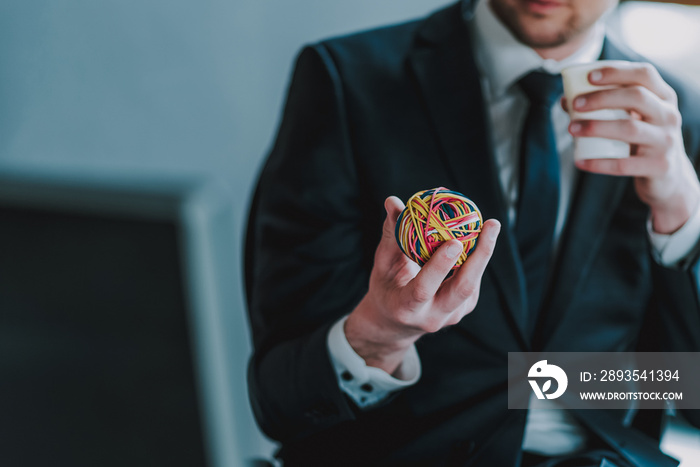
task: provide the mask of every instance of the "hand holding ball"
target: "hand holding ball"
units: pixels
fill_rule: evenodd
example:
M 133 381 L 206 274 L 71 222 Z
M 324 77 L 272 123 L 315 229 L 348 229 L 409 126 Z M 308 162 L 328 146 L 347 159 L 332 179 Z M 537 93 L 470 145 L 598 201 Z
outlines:
M 459 193 L 441 187 L 416 193 L 408 201 L 405 208 L 398 218 L 395 230 L 396 239 L 402 251 L 411 259 L 422 267 L 442 243 L 454 239 L 459 240 L 463 245 L 463 250 L 453 269 L 460 267 L 474 249 L 483 224 L 482 215 L 474 202 Z
M 377 247 L 366 294 L 345 320 L 344 330 L 348 343 L 367 364 L 392 374 L 399 368 L 413 344 L 422 336 L 456 324 L 475 309 L 478 301 L 482 277 L 494 250 L 501 224 L 493 218 L 482 223 L 482 215 L 472 201 L 460 194 L 443 188 L 420 192 L 410 198 L 404 207 L 399 199 L 393 196 L 386 198 L 384 205 L 387 214 L 382 227 L 382 236 Z M 411 261 L 404 259 L 404 253 L 416 263 L 423 267 L 418 267 Z M 485 233 L 475 246 L 482 229 Z M 462 268 L 455 274 L 455 268 L 463 264 Z M 448 247 L 437 248 L 443 243 Z

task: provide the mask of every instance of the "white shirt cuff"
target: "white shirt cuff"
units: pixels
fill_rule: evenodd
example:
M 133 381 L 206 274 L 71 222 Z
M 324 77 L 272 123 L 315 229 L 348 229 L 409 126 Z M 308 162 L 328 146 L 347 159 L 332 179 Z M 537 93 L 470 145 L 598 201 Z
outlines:
M 392 392 L 415 384 L 421 376 L 421 366 L 417 351 L 414 344 L 409 349 L 400 367 L 399 373 L 403 379 L 396 378 L 379 368 L 367 366 L 363 358 L 356 353 L 347 340 L 343 329 L 347 316 L 337 322 L 330 328 L 327 338 L 327 345 L 340 387 L 359 407 L 364 408 L 378 403 L 385 399 Z
M 647 222 L 647 228 L 655 259 L 662 265 L 668 267 L 675 266 L 689 255 L 697 243 L 700 238 L 700 205 L 684 225 L 678 230 L 672 234 L 668 235 L 654 232 L 650 218 Z

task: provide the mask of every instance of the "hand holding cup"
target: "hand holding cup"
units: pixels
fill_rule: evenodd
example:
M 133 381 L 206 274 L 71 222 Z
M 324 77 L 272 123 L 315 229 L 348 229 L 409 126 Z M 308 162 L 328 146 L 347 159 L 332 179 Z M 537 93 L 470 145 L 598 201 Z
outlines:
M 662 77 L 654 66 L 648 63 L 616 61 L 599 61 L 584 73 L 588 82 L 596 90 L 583 93 L 573 92 L 571 98 L 567 93 L 565 106 L 572 117 L 569 130 L 577 143 L 575 162 L 578 168 L 585 171 L 608 175 L 633 177 L 635 189 L 641 201 L 650 207 L 653 230 L 658 233 L 671 234 L 681 228 L 700 205 L 700 182 L 686 153 L 681 128 L 681 116 L 675 91 Z M 617 155 L 601 153 L 583 154 L 580 142 L 595 139 L 612 139 L 630 146 L 626 157 L 621 150 Z M 623 111 L 627 117 L 609 120 L 590 119 L 590 112 L 609 109 Z M 572 71 L 563 71 L 566 92 L 567 75 Z

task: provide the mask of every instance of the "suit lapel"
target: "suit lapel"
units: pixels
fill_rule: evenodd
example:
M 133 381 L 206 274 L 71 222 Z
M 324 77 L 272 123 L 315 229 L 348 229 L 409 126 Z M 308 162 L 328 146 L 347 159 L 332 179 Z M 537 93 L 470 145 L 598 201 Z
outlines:
M 562 238 L 561 248 L 553 271 L 548 304 L 538 319 L 534 340 L 536 350 L 541 350 L 551 334 L 555 331 L 575 297 L 578 286 L 586 279 L 602 242 L 613 214 L 629 181 L 627 177 L 618 177 L 579 172 L 579 181 Z M 601 59 L 630 60 L 629 56 L 623 53 L 606 39 Z
M 456 5 L 435 15 L 425 24 L 420 36 L 425 42 L 417 44 L 409 59 L 442 148 L 444 160 L 453 175 L 454 189 L 470 197 L 479 207 L 485 219 L 498 218 L 503 225 L 497 246 L 487 271 L 494 276 L 514 325 L 518 329 L 523 345 L 527 348 L 525 306 L 525 290 L 523 274 L 517 258 L 517 249 L 513 233 L 509 227 L 506 209 L 489 139 L 488 119 L 484 105 L 479 76 L 472 53 L 469 34 Z
M 564 234 L 560 251 L 553 271 L 549 303 L 539 318 L 535 333 L 535 350 L 539 349 L 558 326 L 575 296 L 578 286 L 586 279 L 604 237 L 609 223 L 623 193 L 627 180 L 622 178 L 588 173 L 581 173 L 575 197 L 569 212 L 569 217 Z

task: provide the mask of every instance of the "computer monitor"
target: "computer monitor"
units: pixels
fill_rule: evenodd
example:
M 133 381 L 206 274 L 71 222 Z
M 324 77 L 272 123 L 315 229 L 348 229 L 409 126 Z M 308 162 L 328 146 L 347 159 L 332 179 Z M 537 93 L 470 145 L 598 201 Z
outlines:
M 238 313 L 224 283 L 231 278 L 236 245 L 230 198 L 220 187 L 197 178 L 59 174 L 0 170 L 0 465 L 11 467 L 209 466 L 218 467 L 243 465 L 238 456 L 231 371 L 245 371 L 231 359 L 232 330 L 231 315 Z

